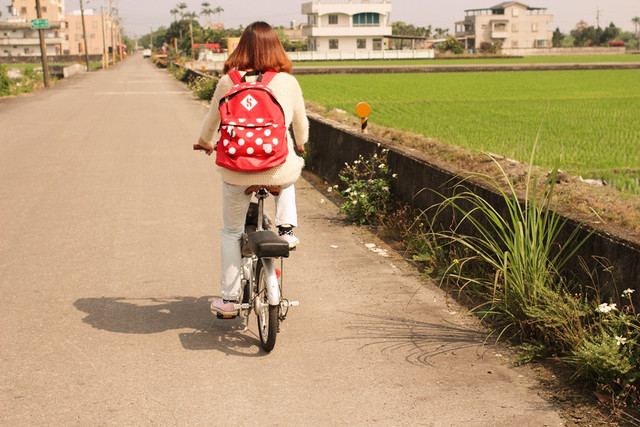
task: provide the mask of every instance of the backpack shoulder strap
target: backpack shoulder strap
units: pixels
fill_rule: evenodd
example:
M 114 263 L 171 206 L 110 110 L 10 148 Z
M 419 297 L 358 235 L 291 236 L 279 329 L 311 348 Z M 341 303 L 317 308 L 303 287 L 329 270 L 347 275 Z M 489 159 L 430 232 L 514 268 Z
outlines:
M 262 73 L 262 78 L 261 83 L 265 85 L 268 85 L 271 81 L 278 73 L 275 71 L 264 71 L 266 72 Z
M 241 82 L 242 78 L 242 76 L 238 70 L 234 70 L 230 72 L 229 75 L 234 84 L 238 84 Z

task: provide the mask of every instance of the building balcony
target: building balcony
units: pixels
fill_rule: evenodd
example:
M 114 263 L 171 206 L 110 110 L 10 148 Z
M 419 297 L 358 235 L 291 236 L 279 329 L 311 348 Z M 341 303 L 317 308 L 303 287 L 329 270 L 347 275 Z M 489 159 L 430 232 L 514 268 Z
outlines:
M 491 34 L 491 38 L 494 39 L 504 39 L 508 38 L 509 34 L 507 31 L 492 31 Z
M 329 37 L 352 36 L 352 37 L 365 36 L 373 37 L 377 36 L 384 37 L 392 34 L 392 26 L 360 26 L 344 27 L 332 26 L 330 27 L 304 27 L 301 34 L 306 37 Z
M 0 46 L 32 46 L 36 45 L 39 46 L 40 42 L 39 38 L 0 38 Z M 63 38 L 55 37 L 45 37 L 45 45 L 54 45 L 63 43 Z

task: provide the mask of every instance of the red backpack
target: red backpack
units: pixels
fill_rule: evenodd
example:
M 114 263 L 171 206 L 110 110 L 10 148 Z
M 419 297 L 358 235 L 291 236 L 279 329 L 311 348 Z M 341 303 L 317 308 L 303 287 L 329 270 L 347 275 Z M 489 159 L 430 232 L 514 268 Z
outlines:
M 220 128 L 220 137 L 216 149 L 216 164 L 227 169 L 244 172 L 257 172 L 267 170 L 284 163 L 288 154 L 287 135 L 284 113 L 273 92 L 267 85 L 277 73 L 273 71 L 268 71 L 264 73 L 256 72 L 248 72 L 243 76 L 236 70 L 229 74 L 234 84 L 231 90 L 220 100 L 219 109 L 221 121 Z M 257 80 L 253 82 L 246 82 L 246 75 L 257 75 Z

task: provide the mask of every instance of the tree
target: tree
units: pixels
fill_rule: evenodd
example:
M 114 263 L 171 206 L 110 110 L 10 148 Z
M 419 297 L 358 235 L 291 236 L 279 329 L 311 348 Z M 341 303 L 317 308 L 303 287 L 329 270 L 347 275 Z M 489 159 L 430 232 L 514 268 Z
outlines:
M 437 38 L 442 38 L 448 35 L 449 31 L 448 29 L 439 28 L 435 28 L 435 31 L 434 29 Z
M 455 54 L 460 54 L 464 53 L 464 49 L 462 45 L 459 40 L 452 36 L 448 36 L 445 42 L 441 47 L 441 52 L 445 52 L 449 51 Z
M 585 26 L 587 25 L 584 21 L 580 21 L 576 27 L 576 29 L 571 31 L 571 36 L 574 37 L 574 46 L 606 46 L 620 35 L 620 30 L 613 22 L 603 30 L 601 27 L 596 28 L 592 26 Z
M 218 21 L 220 24 L 221 20 L 221 13 L 225 11 L 224 10 L 222 7 L 218 6 L 213 11 L 213 13 L 218 15 Z
M 170 13 L 173 17 L 175 23 L 176 19 L 177 15 L 181 12 L 176 8 L 170 10 Z
M 558 26 L 553 34 L 552 39 L 552 46 L 555 47 L 561 47 L 565 36 L 560 30 Z
M 635 38 L 638 39 L 638 29 L 640 25 L 640 17 L 637 16 L 631 19 L 631 21 L 635 27 Z
M 197 18 L 198 14 L 194 12 L 184 12 L 183 17 L 189 20 L 189 25 L 190 37 L 191 45 L 189 49 L 189 53 L 192 57 L 192 45 L 194 44 L 193 29 L 193 22 L 195 18 Z
M 215 11 L 209 6 L 211 6 L 210 3 L 206 2 L 203 2 L 202 5 L 203 9 L 201 10 L 200 15 L 203 15 L 207 17 L 208 22 L 210 22 L 210 19 L 211 15 L 215 14 Z

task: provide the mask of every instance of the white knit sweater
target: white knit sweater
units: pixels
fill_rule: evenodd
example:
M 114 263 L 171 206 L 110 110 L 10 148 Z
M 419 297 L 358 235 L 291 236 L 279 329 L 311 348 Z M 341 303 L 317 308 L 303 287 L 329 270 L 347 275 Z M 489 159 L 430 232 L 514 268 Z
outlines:
M 285 73 L 278 73 L 268 85 L 274 93 L 284 112 L 287 129 L 292 125 L 296 143 L 298 147 L 303 147 L 308 140 L 309 130 L 309 123 L 307 118 L 301 89 L 297 81 L 292 75 Z M 256 185 L 275 185 L 284 186 L 294 183 L 299 177 L 305 161 L 294 152 L 293 139 L 287 132 L 288 148 L 288 156 L 283 164 L 262 172 L 237 172 L 216 166 L 221 174 L 224 181 L 230 184 L 243 186 Z M 224 75 L 218 82 L 210 106 L 209 111 L 202 124 L 200 137 L 205 141 L 217 142 L 220 138 L 219 129 L 220 122 L 219 105 L 220 99 L 234 86 L 230 76 Z M 247 77 L 248 81 L 255 80 L 256 77 Z

